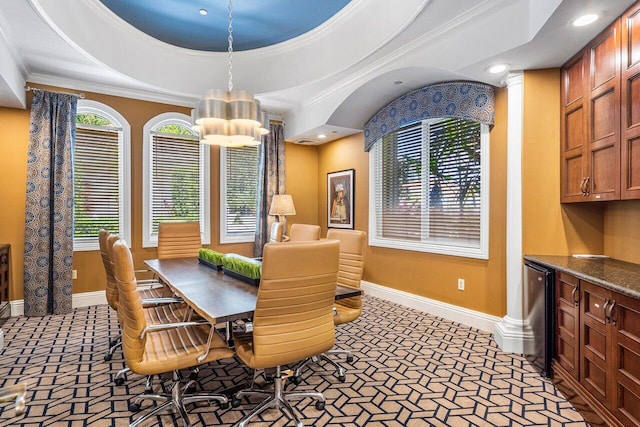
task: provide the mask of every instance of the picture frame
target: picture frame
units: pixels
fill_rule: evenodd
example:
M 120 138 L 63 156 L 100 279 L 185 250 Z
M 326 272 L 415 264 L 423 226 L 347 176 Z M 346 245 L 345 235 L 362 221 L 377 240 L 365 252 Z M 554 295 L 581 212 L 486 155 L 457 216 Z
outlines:
M 354 168 L 340 171 L 327 173 L 327 224 L 328 228 L 335 228 L 354 229 L 354 223 L 355 185 L 354 187 L 355 172 Z

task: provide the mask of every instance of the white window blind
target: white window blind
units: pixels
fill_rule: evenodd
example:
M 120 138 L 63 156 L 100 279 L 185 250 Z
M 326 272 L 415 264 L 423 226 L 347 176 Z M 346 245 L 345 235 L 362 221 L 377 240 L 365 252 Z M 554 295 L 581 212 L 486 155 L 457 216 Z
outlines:
M 122 166 L 120 157 L 121 135 L 121 130 L 111 127 L 98 126 L 78 125 L 76 129 L 76 136 L 74 152 L 74 239 L 95 239 L 102 228 L 114 233 L 121 233 L 120 223 L 121 219 L 121 207 L 120 196 L 122 191 L 120 179 Z
M 152 166 L 151 181 L 152 195 L 151 199 L 152 209 L 151 234 L 156 234 L 158 230 L 158 223 L 168 221 L 201 221 L 203 216 L 201 202 L 201 175 L 200 148 L 198 138 L 186 135 L 171 135 L 152 132 Z
M 242 242 L 251 242 L 255 240 L 258 175 L 258 147 L 251 146 L 236 148 L 223 148 L 221 156 L 221 243 Z
M 486 157 L 488 134 L 486 126 L 476 122 L 454 118 L 423 121 L 406 127 L 385 136 L 375 144 L 371 158 L 372 194 L 370 230 L 374 231 L 371 240 L 371 245 L 482 258 L 487 258 L 488 238 L 487 204 L 488 164 Z

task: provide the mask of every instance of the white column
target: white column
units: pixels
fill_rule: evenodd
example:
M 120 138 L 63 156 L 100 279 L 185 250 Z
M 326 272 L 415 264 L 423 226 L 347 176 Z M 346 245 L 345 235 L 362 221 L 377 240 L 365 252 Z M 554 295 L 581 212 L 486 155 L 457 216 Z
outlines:
M 495 340 L 501 349 L 508 352 L 521 353 L 527 348 L 533 337 L 530 327 L 524 320 L 523 303 L 522 232 L 522 153 L 523 101 L 523 72 L 514 72 L 507 77 L 508 101 L 507 158 L 506 246 L 507 315 L 496 325 Z

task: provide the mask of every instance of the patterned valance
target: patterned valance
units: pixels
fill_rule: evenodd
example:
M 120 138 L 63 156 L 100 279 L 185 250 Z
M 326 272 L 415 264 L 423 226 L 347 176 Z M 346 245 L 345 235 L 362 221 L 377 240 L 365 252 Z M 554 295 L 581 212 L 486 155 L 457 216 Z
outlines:
M 381 137 L 400 128 L 427 118 L 453 117 L 473 120 L 493 126 L 494 121 L 495 95 L 494 87 L 490 85 L 476 82 L 460 81 L 435 84 L 413 91 L 398 98 L 379 111 L 364 127 L 365 151 L 369 151 L 375 142 Z

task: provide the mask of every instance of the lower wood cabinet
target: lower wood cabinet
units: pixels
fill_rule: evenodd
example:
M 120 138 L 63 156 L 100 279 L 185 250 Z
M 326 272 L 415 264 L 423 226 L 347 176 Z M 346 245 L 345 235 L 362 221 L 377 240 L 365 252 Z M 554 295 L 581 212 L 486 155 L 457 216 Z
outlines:
M 640 426 L 640 300 L 635 299 L 559 271 L 556 276 L 556 363 L 566 374 L 574 379 L 573 385 L 578 388 L 577 392 L 585 397 L 596 411 L 613 425 Z

